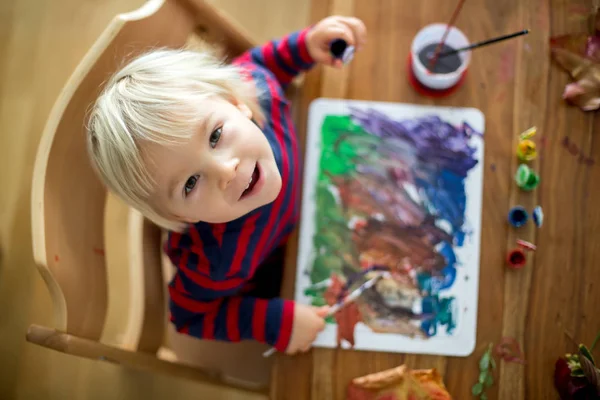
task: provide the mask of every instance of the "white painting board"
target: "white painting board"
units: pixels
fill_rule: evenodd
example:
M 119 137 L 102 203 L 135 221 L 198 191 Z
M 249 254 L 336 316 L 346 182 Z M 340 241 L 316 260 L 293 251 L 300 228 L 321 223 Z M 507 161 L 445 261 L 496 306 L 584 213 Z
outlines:
M 468 172 L 464 181 L 464 190 L 466 197 L 463 228 L 468 232 L 461 246 L 453 246 L 456 262 L 456 275 L 452 285 L 437 294 L 442 297 L 453 297 L 452 307 L 455 325 L 450 334 L 444 327 L 438 328 L 436 334 L 425 338 L 417 338 L 391 333 L 376 333 L 362 322 L 355 326 L 353 349 L 357 350 L 462 356 L 468 356 L 475 349 L 479 276 L 484 145 L 483 141 L 485 120 L 483 115 L 479 110 L 471 108 L 455 108 L 335 99 L 317 99 L 310 105 L 306 147 L 304 163 L 303 190 L 295 297 L 296 302 L 310 305 L 313 298 L 305 295 L 305 289 L 312 285 L 310 273 L 315 256 L 314 236 L 317 232 L 317 210 L 315 198 L 321 162 L 322 144 L 322 126 L 327 116 L 348 116 L 352 107 L 361 110 L 375 109 L 395 121 L 410 120 L 433 115 L 459 128 L 465 121 L 474 131 L 482 135 L 473 134 L 468 140 L 468 145 L 475 150 L 472 157 L 478 161 Z M 325 330 L 317 337 L 315 347 L 337 347 L 337 324 L 328 323 Z M 449 230 L 444 221 L 436 221 L 437 225 Z M 340 347 L 347 348 L 352 347 L 343 340 Z M 418 321 L 412 324 L 420 326 Z

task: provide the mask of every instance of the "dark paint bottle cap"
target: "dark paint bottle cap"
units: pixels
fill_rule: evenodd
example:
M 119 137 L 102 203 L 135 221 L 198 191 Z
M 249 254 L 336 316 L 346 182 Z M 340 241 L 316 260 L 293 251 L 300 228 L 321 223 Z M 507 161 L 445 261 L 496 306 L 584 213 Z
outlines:
M 349 46 L 345 40 L 341 39 L 336 39 L 330 43 L 330 51 L 334 58 L 343 60 L 344 65 L 348 63 L 352 60 L 354 53 L 354 46 Z

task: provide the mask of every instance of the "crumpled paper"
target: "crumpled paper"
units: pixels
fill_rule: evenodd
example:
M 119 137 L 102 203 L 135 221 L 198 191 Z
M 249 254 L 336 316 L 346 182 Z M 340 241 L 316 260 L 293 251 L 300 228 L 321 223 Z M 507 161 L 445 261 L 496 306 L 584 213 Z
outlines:
M 571 76 L 574 82 L 566 85 L 563 95 L 563 99 L 585 111 L 592 111 L 600 108 L 600 16 L 599 9 L 596 5 L 590 17 L 590 28 L 588 32 L 558 36 L 550 38 L 550 47 L 553 60 Z

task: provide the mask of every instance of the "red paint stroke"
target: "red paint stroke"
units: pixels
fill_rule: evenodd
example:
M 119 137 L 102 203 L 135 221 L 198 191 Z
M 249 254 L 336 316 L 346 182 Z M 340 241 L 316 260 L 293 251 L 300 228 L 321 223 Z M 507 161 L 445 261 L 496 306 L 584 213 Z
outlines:
M 355 344 L 354 331 L 357 324 L 362 320 L 360 312 L 356 303 L 350 303 L 339 311 L 334 315 L 337 325 L 337 345 L 340 346 L 342 340 L 348 341 L 353 348 Z
M 550 17 L 546 0 L 539 0 L 538 12 L 536 14 L 535 18 L 536 26 L 542 30 L 547 30 L 550 26 Z
M 575 4 L 569 6 L 568 11 L 569 14 L 578 14 L 579 16 L 583 16 L 587 17 L 590 16 L 591 12 L 590 8 L 582 4 Z
M 514 45 L 508 45 L 502 52 L 500 58 L 498 73 L 498 78 L 500 83 L 507 83 L 513 79 L 514 75 L 515 54 L 515 50 Z
M 495 102 L 502 102 L 506 97 L 506 90 L 504 90 L 500 93 L 499 93 L 495 99 Z
M 517 340 L 512 337 L 503 337 L 499 343 L 495 347 L 495 351 L 496 355 L 505 360 L 503 361 L 516 363 L 524 365 L 526 362 L 524 359 L 524 355 Z
M 324 293 L 323 298 L 330 307 L 337 303 L 338 299 L 343 296 L 344 292 L 343 287 L 343 282 L 337 274 L 331 274 L 331 283 Z
M 98 255 L 103 256 L 105 256 L 105 250 L 100 248 L 93 248 L 93 252 Z
M 594 159 L 587 156 L 579 149 L 577 145 L 569 140 L 568 136 L 566 136 L 562 139 L 561 144 L 570 154 L 574 156 L 578 156 L 578 162 L 588 166 L 592 166 L 596 163 Z
M 575 156 L 579 154 L 579 149 L 576 144 L 572 143 L 568 146 L 568 149 L 569 153 Z
M 354 331 L 356 324 L 362 320 L 360 312 L 356 303 L 350 303 L 337 312 L 334 316 L 337 326 L 337 345 L 340 346 L 342 340 L 346 340 L 352 347 L 355 344 Z M 331 284 L 326 290 L 323 296 L 324 299 L 329 306 L 333 306 L 345 294 L 343 282 L 338 275 L 332 273 L 331 280 Z

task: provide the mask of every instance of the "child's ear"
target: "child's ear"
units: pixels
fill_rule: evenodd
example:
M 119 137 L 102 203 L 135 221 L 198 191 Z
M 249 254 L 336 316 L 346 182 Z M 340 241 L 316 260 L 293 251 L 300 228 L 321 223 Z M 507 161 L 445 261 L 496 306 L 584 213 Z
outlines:
M 244 103 L 242 102 L 238 102 L 234 105 L 248 118 L 251 119 L 252 117 L 252 112 L 248 106 Z

